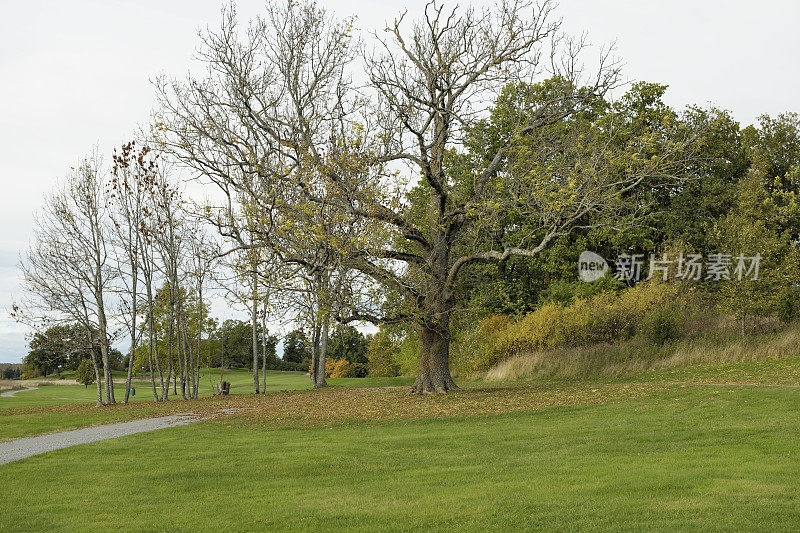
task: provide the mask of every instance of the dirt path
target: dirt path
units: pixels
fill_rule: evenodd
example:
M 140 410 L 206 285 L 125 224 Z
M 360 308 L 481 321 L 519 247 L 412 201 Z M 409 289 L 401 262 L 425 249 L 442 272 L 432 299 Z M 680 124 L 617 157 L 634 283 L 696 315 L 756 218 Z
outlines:
M 0 397 L 14 397 L 16 393 L 34 390 L 38 390 L 38 387 L 27 387 L 24 389 L 20 389 L 12 390 L 0 393 Z
M 181 413 L 173 415 L 111 424 L 18 439 L 0 443 L 0 464 L 8 463 L 13 461 L 59 449 L 92 442 L 192 423 L 202 419 L 193 413 Z

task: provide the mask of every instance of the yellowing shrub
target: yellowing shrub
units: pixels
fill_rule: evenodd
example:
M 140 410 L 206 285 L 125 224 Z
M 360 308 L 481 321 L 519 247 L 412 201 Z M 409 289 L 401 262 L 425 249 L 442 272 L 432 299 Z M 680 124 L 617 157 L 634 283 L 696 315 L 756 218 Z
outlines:
M 500 362 L 520 354 L 567 346 L 577 346 L 626 340 L 641 332 L 653 320 L 647 319 L 649 315 L 682 305 L 678 286 L 654 282 L 644 282 L 620 293 L 612 292 L 600 293 L 585 299 L 578 299 L 569 305 L 553 302 L 546 303 L 536 310 L 514 321 L 504 317 L 490 317 L 481 321 L 475 329 L 459 338 L 453 351 L 459 368 L 468 374 L 484 371 Z M 664 330 L 658 332 L 659 341 L 663 342 Z
M 345 377 L 349 377 L 350 363 L 345 359 L 337 360 L 332 360 L 330 365 L 326 364 L 326 376 L 333 378 Z M 331 368 L 330 373 L 328 372 L 328 368 Z

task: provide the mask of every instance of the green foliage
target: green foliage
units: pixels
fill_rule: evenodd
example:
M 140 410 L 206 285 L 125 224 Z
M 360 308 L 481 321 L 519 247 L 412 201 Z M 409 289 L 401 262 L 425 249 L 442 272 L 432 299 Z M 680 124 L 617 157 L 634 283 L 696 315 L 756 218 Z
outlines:
M 96 378 L 95 368 L 93 362 L 89 359 L 85 359 L 77 366 L 75 380 L 87 387 L 94 382 Z
M 800 316 L 800 289 L 793 287 L 782 291 L 778 298 L 777 315 L 782 322 L 787 323 L 794 321 Z
M 41 375 L 45 376 L 54 371 L 59 373 L 64 370 L 74 370 L 84 358 L 89 356 L 90 343 L 87 331 L 78 325 L 74 324 L 52 326 L 43 331 L 38 331 L 34 333 L 29 342 L 30 351 L 24 359 L 29 374 Z
M 302 329 L 298 329 L 288 332 L 283 340 L 283 360 L 292 363 L 301 363 L 305 360 L 311 358 L 311 353 L 306 336 Z
M 343 377 L 360 378 L 366 378 L 369 373 L 369 368 L 367 364 L 361 363 L 353 363 L 349 365 L 348 374 Z
M 391 337 L 384 329 L 380 329 L 370 340 L 367 352 L 369 375 L 380 377 L 392 377 L 400 375 L 400 366 L 397 361 L 398 356 L 400 351 L 395 342 Z
M 22 372 L 22 364 L 0 363 L 0 379 L 10 380 L 15 379 L 20 379 Z
M 742 332 L 746 333 L 746 322 L 749 317 L 769 315 L 780 312 L 780 296 L 791 292 L 800 279 L 797 267 L 800 262 L 800 255 L 791 238 L 792 229 L 785 226 L 779 211 L 769 197 L 769 193 L 763 186 L 759 173 L 755 170 L 738 184 L 736 208 L 717 226 L 716 239 L 719 248 L 733 254 L 735 265 L 737 255 L 754 256 L 761 255 L 758 280 L 746 275 L 741 280 L 735 275 L 719 284 L 718 297 L 721 308 L 740 320 Z
M 329 340 L 327 352 L 327 356 L 333 359 L 344 359 L 353 364 L 367 364 L 367 352 L 368 340 L 354 327 L 347 325 L 338 325 L 335 329 Z
M 540 298 L 542 303 L 553 302 L 568 305 L 579 299 L 586 299 L 602 293 L 618 292 L 624 289 L 625 284 L 611 276 L 609 270 L 609 275 L 593 282 L 589 283 L 578 281 L 568 281 L 558 280 L 551 283 L 545 290 L 541 292 Z
M 402 332 L 402 340 L 396 358 L 397 363 L 400 367 L 400 375 L 414 375 L 417 371 L 419 367 L 420 344 L 418 335 L 416 331 L 412 329 L 408 329 Z

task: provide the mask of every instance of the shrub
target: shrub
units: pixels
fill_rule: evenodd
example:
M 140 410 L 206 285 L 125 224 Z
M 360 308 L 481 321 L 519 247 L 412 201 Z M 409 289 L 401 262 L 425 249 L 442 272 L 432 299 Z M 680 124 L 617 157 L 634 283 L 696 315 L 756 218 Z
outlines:
M 368 365 L 361 363 L 353 363 L 349 365 L 348 375 L 344 377 L 359 378 L 363 378 L 367 377 L 368 373 Z
M 648 340 L 652 343 L 658 346 L 663 346 L 666 342 L 674 339 L 677 335 L 677 325 L 675 315 L 672 309 L 668 308 L 660 308 L 649 314 L 644 325 L 644 332 Z
M 349 361 L 343 359 L 335 360 L 331 359 L 331 360 L 326 361 L 326 376 L 333 378 L 349 377 L 350 365 Z
M 459 369 L 468 374 L 485 371 L 498 363 L 516 355 L 561 347 L 580 346 L 623 341 L 643 332 L 656 344 L 662 344 L 678 334 L 678 313 L 674 310 L 684 305 L 678 286 L 655 282 L 644 282 L 622 292 L 603 292 L 587 298 L 577 298 L 568 305 L 552 301 L 546 302 L 536 310 L 514 321 L 502 316 L 490 317 L 482 321 L 470 332 L 458 338 L 453 350 Z
M 502 355 L 494 349 L 511 322 L 510 318 L 502 315 L 494 315 L 485 318 L 479 322 L 477 326 L 457 336 L 451 347 L 451 356 L 455 374 L 470 374 L 487 370 L 502 359 Z

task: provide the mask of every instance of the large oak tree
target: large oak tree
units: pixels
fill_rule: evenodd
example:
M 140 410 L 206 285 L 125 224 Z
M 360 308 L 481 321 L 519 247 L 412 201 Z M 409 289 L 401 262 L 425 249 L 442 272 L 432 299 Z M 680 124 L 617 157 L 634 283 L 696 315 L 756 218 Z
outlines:
M 549 0 L 537 4 L 505 0 L 491 10 L 449 9 L 431 1 L 416 22 L 407 23 L 403 14 L 370 40 L 358 60 L 351 21 L 336 22 L 314 4 L 269 5 L 267 14 L 240 31 L 233 8 L 226 9 L 220 30 L 203 35 L 202 57 L 208 66 L 207 76 L 180 81 L 158 80 L 161 105 L 153 123 L 158 143 L 178 159 L 218 185 L 227 196 L 244 195 L 284 235 L 297 235 L 300 221 L 307 226 L 308 249 L 321 245 L 336 267 L 355 271 L 387 291 L 381 299 L 359 298 L 370 291 L 353 293 L 341 321 L 409 322 L 417 329 L 422 344 L 415 393 L 445 392 L 456 387 L 449 370 L 450 321 L 456 303 L 453 288 L 465 266 L 481 261 L 503 261 L 512 256 L 534 258 L 556 238 L 584 224 L 613 224 L 606 216 L 645 199 L 633 192 L 683 178 L 694 141 L 667 115 L 629 125 L 622 114 L 606 113 L 602 121 L 581 120 L 619 81 L 619 68 L 604 51 L 593 69 L 584 68 L 585 42 L 564 36 Z M 495 100 L 510 86 L 537 86 L 544 88 L 506 107 L 501 127 L 487 135 L 476 131 Z M 265 245 L 292 261 L 292 240 L 272 231 L 262 234 Z M 362 232 L 324 232 L 330 217 Z M 480 155 L 469 144 L 484 142 Z M 318 212 L 324 219 L 309 222 Z

